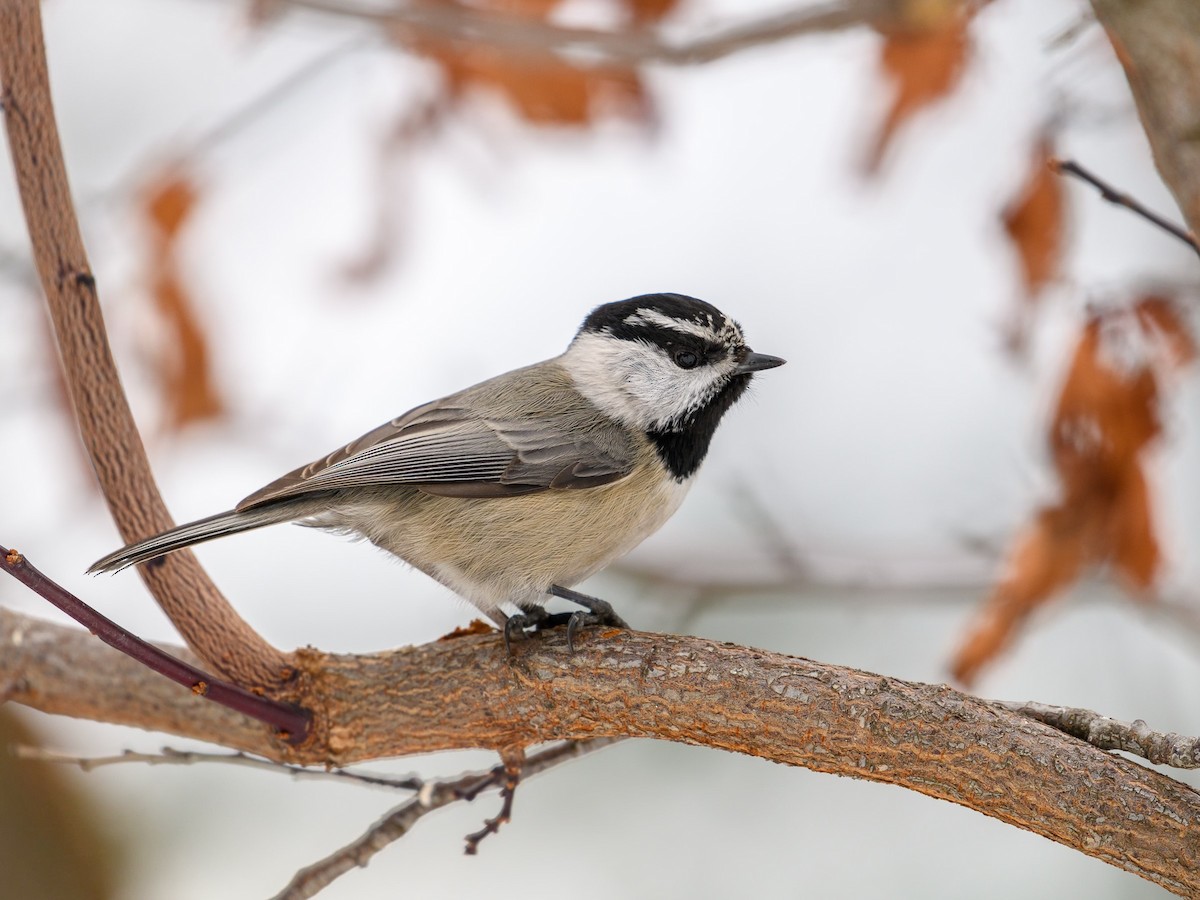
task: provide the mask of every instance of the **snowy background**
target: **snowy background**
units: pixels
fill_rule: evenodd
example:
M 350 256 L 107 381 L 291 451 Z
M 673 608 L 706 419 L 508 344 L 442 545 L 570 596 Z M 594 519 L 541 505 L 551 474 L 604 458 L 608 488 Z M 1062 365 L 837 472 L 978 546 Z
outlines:
M 787 357 L 725 421 L 699 483 L 677 517 L 619 567 L 589 584 L 640 628 L 689 632 L 923 681 L 944 681 L 950 652 L 996 574 L 1009 537 L 1053 487 L 1043 452 L 1044 423 L 1086 303 L 1124 295 L 1147 278 L 1192 278 L 1195 257 L 1166 237 L 1073 184 L 1068 277 L 1045 298 L 1023 364 L 1004 355 L 1002 331 L 1021 293 L 1015 261 L 998 214 L 1023 181 L 1032 137 L 1063 100 L 1079 111 L 1062 133 L 1063 150 L 1173 218 L 1177 212 L 1154 172 L 1123 77 L 1098 26 L 1061 45 L 1053 40 L 1085 12 L 1078 1 L 997 0 L 977 18 L 973 58 L 960 89 L 905 130 L 878 179 L 864 182 L 857 167 L 885 100 L 876 68 L 879 37 L 865 29 L 772 45 L 702 67 L 647 70 L 656 109 L 653 126 L 611 120 L 580 130 L 529 127 L 497 99 L 474 99 L 381 186 L 372 154 L 398 108 L 430 95 L 434 72 L 351 22 L 295 15 L 253 31 L 238 4 L 172 0 L 56 0 L 44 9 L 55 99 L 70 173 L 119 364 L 167 502 L 180 522 L 224 509 L 271 479 L 423 401 L 561 350 L 593 305 L 653 290 L 702 296 L 741 321 L 755 350 Z M 666 743 L 626 743 L 528 782 L 518 793 L 514 822 L 465 859 L 460 838 L 496 809 L 494 796 L 438 814 L 322 897 L 845 897 L 1165 897 L 1136 877 L 969 811 L 901 790 Z M 222 767 L 124 768 L 76 778 L 130 854 L 121 894 L 131 900 L 267 897 L 295 870 L 351 840 L 399 799 L 380 792 Z M 6 473 L 0 540 L 145 638 L 176 638 L 133 574 L 91 579 L 82 570 L 119 543 L 56 398 L 41 301 L 13 276 L 0 283 L 0 376 L 9 390 L 0 425 L 0 466 Z M 205 546 L 199 556 L 245 617 L 274 644 L 359 652 L 430 640 L 470 620 L 470 611 L 445 590 L 370 547 L 297 528 L 274 528 Z M 1084 706 L 1169 731 L 1200 734 L 1200 641 L 1174 618 L 1132 605 L 1114 588 L 1088 581 L 1042 615 L 975 689 L 985 696 Z M 145 347 L 155 339 L 144 272 L 148 244 L 134 208 L 137 179 L 312 60 L 345 45 L 350 50 L 200 158 L 204 195 L 184 242 L 183 268 L 210 335 L 227 417 L 176 436 L 167 432 Z M 1184 604 L 1200 567 L 1197 489 L 1200 396 L 1193 378 L 1167 398 L 1167 435 L 1155 459 L 1156 510 L 1171 559 L 1167 594 Z M 51 746 L 84 756 L 183 741 L 26 713 Z M 376 281 L 351 284 L 340 273 L 366 246 L 382 189 L 401 211 L 398 257 Z M 803 583 L 786 591 L 706 594 L 653 576 L 774 583 L 781 544 L 804 569 Z M 433 775 L 493 764 L 478 752 L 399 761 L 370 768 Z M 28 246 L 11 178 L 0 178 L 0 239 L 11 255 Z M 678 30 L 751 14 L 752 4 L 696 0 L 674 22 Z M 48 618 L 55 613 L 14 583 L 0 581 L 0 604 Z

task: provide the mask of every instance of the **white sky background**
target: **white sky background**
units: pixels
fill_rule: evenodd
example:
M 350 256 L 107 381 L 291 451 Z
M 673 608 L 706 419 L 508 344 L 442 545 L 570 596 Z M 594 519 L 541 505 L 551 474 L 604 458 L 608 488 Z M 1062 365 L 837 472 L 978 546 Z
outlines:
M 584 132 L 528 128 L 494 99 L 477 100 L 414 157 L 398 190 L 406 227 L 398 263 L 367 287 L 341 282 L 337 270 L 366 246 L 374 210 L 376 141 L 400 105 L 429 94 L 430 70 L 375 43 L 337 63 L 202 161 L 208 191 L 186 238 L 186 274 L 211 334 L 229 418 L 176 439 L 163 438 L 146 353 L 153 332 L 141 267 L 145 250 L 125 185 L 317 55 L 366 33 L 349 24 L 300 16 L 248 33 L 236 3 L 56 0 L 45 8 L 54 89 L 67 158 L 118 359 L 168 502 L 179 521 L 222 510 L 271 479 L 423 401 L 561 350 L 593 305 L 656 289 L 694 293 L 741 320 L 755 349 L 787 357 L 725 421 L 697 488 L 674 520 L 632 556 L 638 568 L 763 580 L 773 573 L 758 530 L 765 513 L 810 567 L 816 583 L 797 594 L 694 609 L 685 597 L 610 575 L 591 584 L 639 627 L 687 631 L 934 682 L 999 562 L 970 544 L 999 548 L 1051 485 L 1042 456 L 1043 423 L 1086 299 L 1119 297 L 1142 277 L 1190 277 L 1195 257 L 1164 236 L 1073 183 L 1070 280 L 1051 293 L 1035 324 L 1027 366 L 1003 356 L 1000 329 L 1017 300 L 1017 268 L 997 216 L 1023 179 L 1032 136 L 1061 96 L 1080 110 L 1064 133 L 1064 149 L 1156 209 L 1177 215 L 1154 171 L 1122 76 L 1096 26 L 1062 49 L 1049 44 L 1085 7 L 1065 0 L 998 0 L 977 19 L 975 55 L 960 90 L 905 131 L 877 183 L 862 183 L 855 169 L 884 101 L 876 73 L 877 38 L 864 31 L 788 42 L 699 68 L 650 70 L 658 126 L 608 122 Z M 623 745 L 523 786 L 514 823 L 465 860 L 460 838 L 496 809 L 494 797 L 438 816 L 322 896 L 333 898 L 498 896 L 727 896 L 1031 896 L 1156 897 L 1160 889 L 1042 839 L 919 795 L 695 749 L 647 742 Z M 279 889 L 294 870 L 353 838 L 394 802 L 388 795 L 228 769 L 122 769 L 84 778 L 118 831 L 137 840 L 128 898 L 264 897 Z M 0 463 L 7 474 L 0 538 L 110 615 L 151 639 L 175 637 L 132 573 L 92 580 L 81 571 L 118 542 L 52 398 L 37 302 L 11 282 L 1 286 L 0 372 L 10 390 L 0 426 Z M 369 547 L 296 528 L 275 528 L 206 546 L 199 554 L 248 619 L 274 644 L 362 652 L 431 639 L 472 618 L 445 590 Z M 1017 649 L 983 675 L 981 695 L 1083 705 L 1167 730 L 1199 734 L 1200 644 L 1161 614 L 1138 612 L 1111 590 L 1086 586 L 1037 619 Z M 1157 508 L 1173 558 L 1173 586 L 1195 577 L 1197 392 L 1193 378 L 1170 400 Z M 38 717 L 56 745 L 85 754 L 161 746 L 155 735 Z M 10 178 L 0 179 L 0 240 L 24 251 L 24 231 Z M 486 754 L 399 761 L 392 769 L 432 774 L 491 764 Z M 751 13 L 748 2 L 692 4 L 678 30 Z M 53 618 L 53 612 L 13 583 L 0 582 L 0 604 Z

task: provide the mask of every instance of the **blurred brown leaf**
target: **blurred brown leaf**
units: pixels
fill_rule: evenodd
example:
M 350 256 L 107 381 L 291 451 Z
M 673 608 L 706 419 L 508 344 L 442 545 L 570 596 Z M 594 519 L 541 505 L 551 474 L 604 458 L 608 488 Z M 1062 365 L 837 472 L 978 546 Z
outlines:
M 634 22 L 641 24 L 649 24 L 656 23 L 675 10 L 679 5 L 679 0 L 626 0 L 622 5 L 626 6 Z
M 880 28 L 884 38 L 880 52 L 880 70 L 892 87 L 891 103 L 864 160 L 864 171 L 869 176 L 877 173 L 887 152 L 900 128 L 918 112 L 947 96 L 957 85 L 965 68 L 971 48 L 968 29 L 976 6 L 966 0 L 916 0 L 902 6 L 900 21 Z
M 180 237 L 200 198 L 198 187 L 183 167 L 177 166 L 154 177 L 142 191 L 142 211 L 153 232 L 149 254 L 149 280 L 156 307 L 166 328 L 169 343 L 159 355 L 158 369 L 167 409 L 167 428 L 176 433 L 192 423 L 220 416 L 225 408 L 212 378 L 208 336 L 195 312 L 195 306 L 179 270 L 177 255 Z
M 1144 328 L 1164 342 L 1170 362 L 1175 368 L 1181 368 L 1195 360 L 1197 352 L 1195 336 L 1180 312 L 1177 302 L 1167 296 L 1157 293 L 1148 293 L 1139 300 L 1135 307 L 1135 312 L 1141 320 Z
M 178 233 L 192 212 L 198 199 L 197 189 L 183 172 L 173 169 L 151 181 L 144 191 L 144 208 L 147 219 L 164 242 L 171 246 L 176 239 Z
M 1037 139 L 1030 157 L 1030 165 L 1024 182 L 1016 197 L 1006 206 L 1001 215 L 1005 231 L 1016 249 L 1020 263 L 1025 300 L 1031 303 L 1036 300 L 1041 291 L 1056 278 L 1059 272 L 1064 246 L 1066 197 L 1061 178 L 1052 169 L 1051 162 L 1055 157 L 1052 137 L 1044 132 Z
M 549 57 L 518 56 L 483 47 L 463 47 L 443 45 L 428 50 L 429 55 L 438 61 L 446 76 L 451 96 L 460 97 L 475 87 L 497 91 L 510 102 L 521 117 L 533 124 L 587 125 L 601 113 L 622 113 L 634 118 L 643 118 L 648 108 L 648 100 L 639 75 L 632 69 L 597 68 L 581 69 Z
M 535 124 L 586 125 L 603 115 L 622 115 L 634 118 L 646 118 L 651 105 L 637 69 L 617 67 L 580 67 L 550 55 L 501 49 L 481 42 L 472 44 L 426 38 L 412 46 L 442 67 L 450 96 L 458 99 L 473 90 L 489 90 L 504 96 L 523 119 Z M 546 20 L 562 5 L 561 0 L 486 0 L 469 6 L 511 16 Z M 677 0 L 627 0 L 620 4 L 631 20 L 638 23 L 654 21 L 675 7 Z M 454 0 L 442 0 L 443 5 L 468 5 Z
M 1108 565 L 1136 596 L 1147 597 L 1159 573 L 1162 557 L 1155 531 L 1143 459 L 1144 450 L 1161 434 L 1159 403 L 1163 373 L 1191 361 L 1196 351 L 1193 337 L 1171 301 L 1158 295 L 1139 299 L 1131 310 L 1097 314 L 1085 325 L 1052 419 L 1048 440 L 1062 495 L 1056 502 L 1043 506 L 1017 535 L 1003 576 L 971 625 L 952 662 L 953 677 L 967 685 L 1010 642 L 1027 616 L 1079 576 L 1085 566 Z

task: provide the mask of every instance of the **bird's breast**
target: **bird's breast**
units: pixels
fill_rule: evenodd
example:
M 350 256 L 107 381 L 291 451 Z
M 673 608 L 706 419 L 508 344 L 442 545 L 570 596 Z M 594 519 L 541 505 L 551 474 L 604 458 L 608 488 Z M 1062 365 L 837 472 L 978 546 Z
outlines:
M 662 477 L 658 463 L 640 463 L 628 477 L 608 485 L 579 490 L 555 490 L 503 498 L 455 498 L 405 491 L 403 499 L 375 513 L 367 527 L 355 527 L 364 536 L 445 584 L 485 611 L 505 602 L 530 603 L 545 601 L 542 595 L 553 583 L 568 587 L 583 580 L 634 548 L 673 516 L 687 492 L 688 484 Z

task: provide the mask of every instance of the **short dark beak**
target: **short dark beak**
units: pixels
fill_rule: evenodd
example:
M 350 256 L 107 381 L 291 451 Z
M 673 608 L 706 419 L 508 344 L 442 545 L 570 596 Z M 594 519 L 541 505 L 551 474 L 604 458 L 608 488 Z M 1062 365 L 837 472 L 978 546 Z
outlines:
M 787 361 L 775 356 L 753 352 L 749 352 L 735 370 L 733 374 L 737 375 L 750 373 L 780 366 Z

